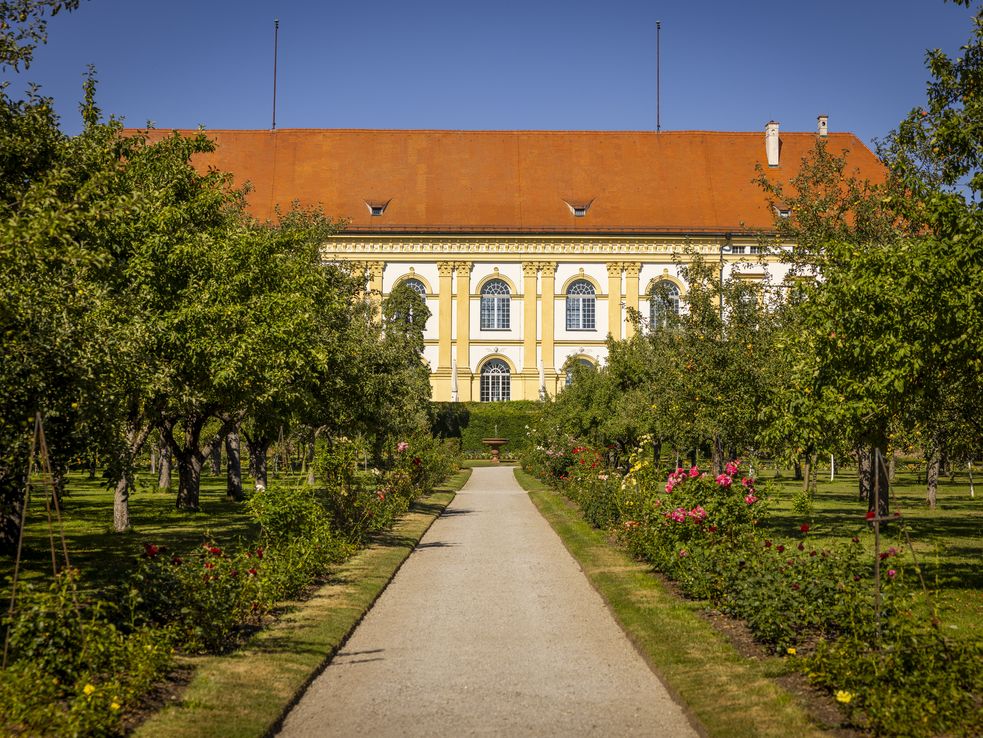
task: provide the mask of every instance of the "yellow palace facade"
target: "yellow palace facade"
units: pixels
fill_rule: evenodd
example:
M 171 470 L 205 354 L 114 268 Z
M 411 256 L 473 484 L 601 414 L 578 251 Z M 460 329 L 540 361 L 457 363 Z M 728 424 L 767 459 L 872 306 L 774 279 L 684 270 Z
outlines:
M 538 398 L 562 390 L 572 362 L 604 364 L 607 337 L 627 338 L 634 329 L 629 310 L 657 323 L 660 311 L 685 309 L 686 284 L 681 269 L 694 252 L 721 269 L 721 277 L 781 283 L 786 269 L 776 258 L 757 255 L 761 234 L 773 228 L 776 213 L 754 180 L 760 173 L 772 180 L 788 181 L 820 137 L 863 175 L 876 177 L 880 167 L 872 153 L 851 134 L 828 134 L 823 115 L 815 132 L 782 134 L 774 121 L 761 133 L 696 132 L 423 131 L 336 130 L 212 131 L 218 149 L 200 162 L 232 173 L 238 183 L 250 182 L 249 207 L 256 217 L 267 218 L 294 202 L 319 206 L 346 226 L 323 246 L 325 260 L 353 262 L 365 272 L 369 293 L 379 300 L 402 282 L 423 296 L 432 314 L 425 328 L 425 358 L 429 365 L 435 401 L 489 401 Z M 670 299 L 652 299 L 655 287 Z

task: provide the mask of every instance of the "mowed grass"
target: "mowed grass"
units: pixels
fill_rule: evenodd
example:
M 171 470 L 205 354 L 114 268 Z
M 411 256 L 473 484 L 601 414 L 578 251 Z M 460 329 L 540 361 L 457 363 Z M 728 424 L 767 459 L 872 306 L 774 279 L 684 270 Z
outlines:
M 968 474 L 964 469 L 951 480 L 945 476 L 940 480 L 935 511 L 927 507 L 925 480 L 912 470 L 899 469 L 892 487 L 891 513 L 900 512 L 908 530 L 908 537 L 904 537 L 899 526 L 892 523 L 882 527 L 882 551 L 892 546 L 904 552 L 910 562 L 913 553 L 908 549 L 908 538 L 916 560 L 922 569 L 929 595 L 922 598 L 926 616 L 933 609 L 951 636 L 980 638 L 983 619 L 983 486 L 970 498 Z M 787 470 L 777 479 L 771 469 L 759 471 L 759 478 L 768 480 L 773 493 L 770 499 L 769 515 L 762 521 L 762 529 L 775 535 L 797 535 L 803 521 L 811 524 L 808 538 L 818 541 L 847 541 L 858 535 L 873 559 L 874 541 L 872 526 L 865 521 L 866 503 L 858 499 L 858 486 L 855 468 L 839 470 L 831 482 L 828 467 L 821 469 L 811 517 L 807 520 L 793 509 L 793 497 L 801 488 L 801 482 L 793 480 Z
M 84 473 L 72 473 L 61 506 L 63 528 L 70 564 L 80 570 L 84 587 L 96 590 L 110 590 L 123 581 L 141 555 L 145 542 L 161 546 L 168 552 L 182 553 L 208 542 L 224 547 L 255 540 L 260 532 L 241 503 L 225 500 L 225 476 L 202 475 L 200 511 L 196 513 L 182 512 L 175 509 L 176 491 L 162 492 L 147 487 L 153 480 L 146 477 L 138 480 L 138 490 L 130 497 L 131 531 L 124 533 L 112 532 L 113 494 L 99 478 L 91 479 Z M 43 491 L 35 488 L 25 528 L 20 576 L 27 580 L 51 575 L 51 536 L 53 532 L 59 567 L 63 558 L 58 526 L 49 526 Z M 0 554 L 0 581 L 6 580 L 13 571 L 13 556 Z

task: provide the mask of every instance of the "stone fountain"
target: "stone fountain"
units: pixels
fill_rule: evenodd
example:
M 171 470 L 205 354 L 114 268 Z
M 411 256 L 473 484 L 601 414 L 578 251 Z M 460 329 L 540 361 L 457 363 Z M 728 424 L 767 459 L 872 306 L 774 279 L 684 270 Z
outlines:
M 488 447 L 491 451 L 493 463 L 500 463 L 500 448 L 508 442 L 508 439 L 498 437 L 498 433 L 497 424 L 495 426 L 495 437 L 483 438 L 482 443 Z

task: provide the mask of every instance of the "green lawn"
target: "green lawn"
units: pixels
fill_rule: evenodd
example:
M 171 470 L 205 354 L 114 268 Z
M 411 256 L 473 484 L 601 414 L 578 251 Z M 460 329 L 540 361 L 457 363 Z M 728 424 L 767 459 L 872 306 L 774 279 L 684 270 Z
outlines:
M 900 512 L 908 527 L 914 554 L 922 567 L 927 587 L 935 593 L 934 601 L 944 625 L 956 635 L 979 637 L 979 625 L 983 620 L 983 487 L 974 499 L 969 496 L 968 477 L 964 470 L 951 482 L 947 476 L 940 481 L 937 508 L 932 510 L 927 507 L 924 481 L 919 482 L 914 471 L 899 471 L 893 486 L 892 512 Z M 843 470 L 831 483 L 827 466 L 818 485 L 812 519 L 806 521 L 792 509 L 793 496 L 802 486 L 787 473 L 777 480 L 770 469 L 761 473 L 761 478 L 770 480 L 774 493 L 771 498 L 770 513 L 762 523 L 764 529 L 778 535 L 790 535 L 797 532 L 801 523 L 809 522 L 813 525 L 808 535 L 817 539 L 846 540 L 857 534 L 873 553 L 873 537 L 870 524 L 865 521 L 866 505 L 859 500 L 855 469 Z M 900 549 L 908 545 L 896 525 L 888 525 L 883 533 L 882 548 L 894 546 Z
M 144 542 L 166 547 L 166 551 L 183 552 L 210 540 L 225 548 L 239 540 L 254 540 L 259 530 L 247 515 L 241 503 L 230 502 L 225 499 L 225 476 L 203 475 L 199 513 L 178 512 L 175 508 L 175 493 L 163 493 L 140 488 L 130 499 L 132 531 L 124 534 L 112 533 L 113 495 L 98 479 L 90 480 L 85 473 L 71 474 L 62 506 L 64 529 L 70 563 L 81 571 L 84 583 L 95 589 L 111 589 L 133 566 L 134 560 L 142 554 Z M 42 494 L 36 491 L 31 505 L 24 539 L 21 576 L 28 579 L 51 574 L 51 562 L 49 530 Z M 0 581 L 4 581 L 12 572 L 12 556 L 0 555 Z M 60 545 L 56 529 L 55 541 L 61 562 Z

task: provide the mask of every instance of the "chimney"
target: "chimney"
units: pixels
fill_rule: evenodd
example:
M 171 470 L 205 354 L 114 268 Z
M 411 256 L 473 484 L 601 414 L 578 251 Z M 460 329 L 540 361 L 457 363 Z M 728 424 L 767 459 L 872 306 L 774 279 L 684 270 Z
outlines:
M 779 167 L 779 162 L 780 145 L 779 138 L 779 122 L 771 121 L 765 126 L 765 140 L 767 160 L 769 167 Z
M 818 136 L 822 137 L 826 137 L 828 133 L 828 115 L 819 115 L 817 119 L 817 132 Z

